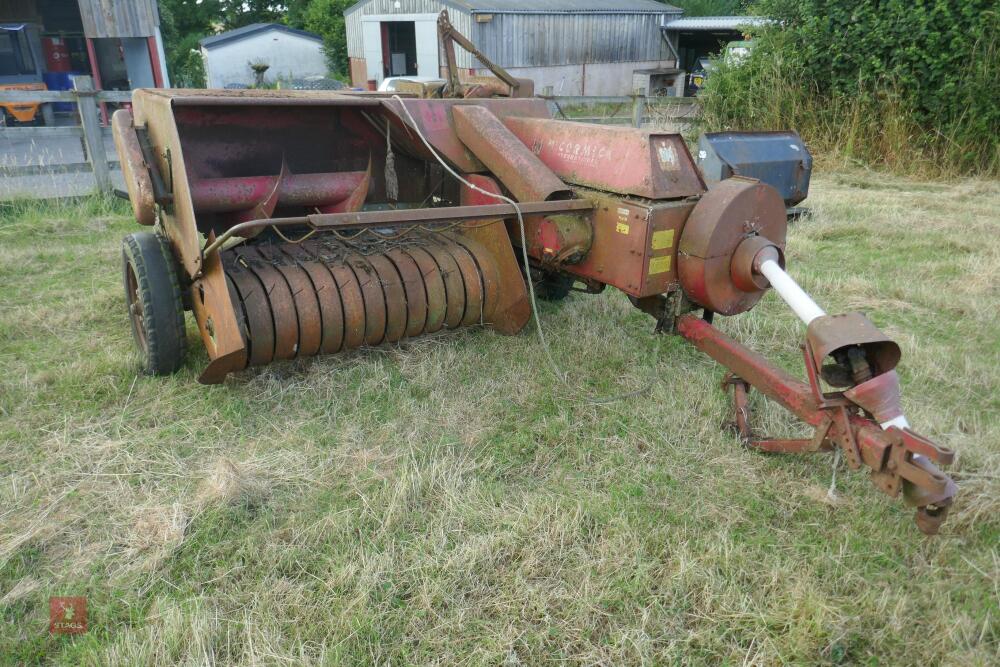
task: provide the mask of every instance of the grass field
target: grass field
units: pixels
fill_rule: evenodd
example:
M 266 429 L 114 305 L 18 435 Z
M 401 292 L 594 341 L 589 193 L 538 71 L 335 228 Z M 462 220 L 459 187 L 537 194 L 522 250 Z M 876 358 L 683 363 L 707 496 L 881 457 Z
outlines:
M 568 380 L 555 381 L 532 330 L 512 338 L 472 329 L 379 349 L 249 371 L 211 388 L 195 383 L 206 357 L 189 322 L 192 351 L 182 372 L 166 379 L 138 375 L 120 284 L 120 237 L 136 228 L 118 204 L 97 202 L 72 208 L 16 204 L 0 212 L 0 657 L 5 663 L 118 664 L 773 664 L 988 665 L 1000 657 L 1000 183 L 985 181 L 924 183 L 859 172 L 818 175 L 811 191 L 812 217 L 796 223 L 790 235 L 789 269 L 828 311 L 863 310 L 901 343 L 904 405 L 914 427 L 959 451 L 952 473 L 961 486 L 955 507 L 940 536 L 927 539 L 914 526 L 911 510 L 875 491 L 864 475 L 840 470 L 830 499 L 831 459 L 780 457 L 748 452 L 719 427 L 727 404 L 718 386 L 723 370 L 678 338 L 652 336 L 652 323 L 616 292 L 541 305 L 541 320 Z M 774 294 L 752 312 L 719 325 L 797 373 L 802 328 Z M 75 637 L 47 634 L 50 595 L 86 595 L 90 632 Z M 803 433 L 790 416 L 756 398 L 758 425 L 775 436 Z

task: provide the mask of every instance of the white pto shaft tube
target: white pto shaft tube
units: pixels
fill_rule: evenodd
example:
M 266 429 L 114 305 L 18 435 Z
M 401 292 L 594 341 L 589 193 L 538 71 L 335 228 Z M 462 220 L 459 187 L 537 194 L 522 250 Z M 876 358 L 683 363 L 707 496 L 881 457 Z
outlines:
M 910 424 L 904 415 L 900 415 L 879 425 L 885 430 L 893 426 L 901 429 L 905 428 L 909 428 Z
M 772 259 L 765 259 L 759 266 L 759 272 L 767 278 L 773 288 L 791 308 L 800 319 L 808 326 L 813 320 L 826 314 L 804 290 Z M 881 428 L 887 429 L 893 426 L 900 428 L 909 428 L 909 423 L 904 415 L 900 415 L 880 424 Z
M 800 319 L 808 326 L 813 320 L 826 314 L 815 302 L 779 265 L 774 259 L 766 259 L 759 265 L 759 270 L 768 280 L 773 288 L 791 308 Z

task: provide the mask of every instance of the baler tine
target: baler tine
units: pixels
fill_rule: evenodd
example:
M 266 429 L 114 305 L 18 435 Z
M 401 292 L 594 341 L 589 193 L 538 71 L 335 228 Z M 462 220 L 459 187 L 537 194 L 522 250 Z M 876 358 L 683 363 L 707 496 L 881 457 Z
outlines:
M 542 298 L 562 299 L 576 283 L 595 294 L 610 286 L 625 292 L 636 307 L 656 317 L 656 331 L 678 333 L 731 371 L 724 384 L 734 390 L 734 422 L 745 445 L 768 452 L 843 452 L 850 468 L 868 467 L 876 487 L 915 506 L 920 530 L 935 533 L 946 516 L 957 487 L 933 463 L 950 464 L 954 454 L 911 431 L 899 405 L 898 347 L 859 312 L 830 317 L 784 272 L 786 205 L 803 199 L 808 185 L 808 152 L 794 133 L 713 136 L 718 165 L 736 174 L 706 187 L 681 135 L 553 120 L 544 100 L 530 97 L 532 85 L 489 63 L 497 78 L 458 76 L 453 45 L 470 46 L 442 15 L 439 25 L 452 73 L 446 85 L 416 84 L 417 97 L 287 91 L 135 90 L 132 105 L 112 117 L 115 140 L 136 219 L 156 231 L 131 234 L 123 244 L 124 279 L 131 324 L 149 374 L 169 374 L 182 366 L 185 349 L 184 309 L 192 310 L 209 362 L 198 380 L 211 384 L 250 366 L 389 343 L 460 326 L 485 325 L 507 335 L 520 332 L 531 317 L 528 281 Z M 732 316 L 750 310 L 772 286 L 807 325 L 803 355 L 808 383 L 794 378 L 711 326 L 712 315 Z M 816 429 L 809 440 L 756 439 L 750 429 L 747 393 L 751 384 Z M 788 164 L 797 179 L 785 192 L 739 173 L 769 176 L 778 150 L 801 161 Z M 766 160 L 755 155 L 775 147 Z

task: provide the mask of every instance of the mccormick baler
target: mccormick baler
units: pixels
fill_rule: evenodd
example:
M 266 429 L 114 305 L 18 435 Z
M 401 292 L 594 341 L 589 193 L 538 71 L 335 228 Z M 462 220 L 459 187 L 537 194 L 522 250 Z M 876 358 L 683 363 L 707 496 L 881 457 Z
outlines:
M 561 298 L 571 289 L 596 294 L 610 286 L 625 293 L 635 306 L 655 318 L 655 332 L 677 334 L 730 370 L 723 385 L 734 394 L 733 424 L 746 446 L 768 452 L 841 452 L 850 469 L 867 469 L 876 488 L 915 507 L 917 525 L 934 534 L 945 518 L 957 487 L 935 464 L 950 464 L 954 453 L 913 431 L 900 407 L 899 347 L 861 313 L 828 314 L 785 272 L 786 210 L 790 203 L 772 185 L 748 176 L 759 137 L 725 137 L 743 165 L 708 188 L 681 135 L 638 129 L 601 126 L 552 119 L 546 101 L 531 96 L 531 84 L 508 75 L 477 53 L 497 77 L 450 77 L 440 85 L 416 84 L 408 95 L 254 90 L 135 90 L 131 110 L 118 110 L 113 117 L 114 134 L 135 218 L 150 229 L 124 239 L 124 279 L 131 322 L 148 372 L 162 375 L 179 369 L 185 352 L 184 310 L 192 311 L 209 360 L 199 379 L 212 384 L 251 366 L 386 344 L 451 328 L 483 325 L 514 336 L 531 320 L 533 297 Z M 804 322 L 804 381 L 789 374 L 712 326 L 713 316 L 736 316 L 752 308 L 771 290 Z M 747 397 L 752 386 L 814 428 L 807 439 L 757 439 L 751 431 Z M 449 61 L 453 61 L 453 39 L 470 48 L 442 19 L 441 31 Z

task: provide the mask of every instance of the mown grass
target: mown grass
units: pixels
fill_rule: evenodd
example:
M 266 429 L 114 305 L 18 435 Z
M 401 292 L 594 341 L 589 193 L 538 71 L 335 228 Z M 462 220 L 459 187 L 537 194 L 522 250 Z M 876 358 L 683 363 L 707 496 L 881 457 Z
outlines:
M 560 305 L 542 304 L 541 318 L 567 382 L 553 380 L 534 334 L 503 337 L 487 330 L 459 331 L 392 347 L 270 367 L 205 388 L 194 380 L 207 359 L 189 325 L 193 353 L 180 373 L 165 379 L 138 375 L 120 287 L 119 238 L 135 228 L 121 206 L 98 201 L 67 208 L 21 204 L 0 211 L 0 649 L 3 662 L 79 664 L 409 664 L 665 663 L 670 664 L 995 664 L 998 657 L 998 592 L 1000 525 L 1000 289 L 1000 184 L 988 181 L 923 183 L 853 171 L 816 178 L 810 200 L 815 215 L 796 224 L 790 234 L 789 269 L 828 310 L 862 309 L 901 342 L 905 409 L 917 428 L 960 451 L 952 473 L 962 486 L 953 515 L 936 539 L 918 533 L 910 510 L 876 492 L 863 475 L 839 471 L 836 498 L 827 498 L 831 459 L 767 456 L 745 451 L 720 426 L 727 404 L 718 387 L 722 369 L 677 338 L 652 336 L 651 323 L 619 294 L 575 295 Z M 771 294 L 752 312 L 719 325 L 797 372 L 801 326 Z M 88 595 L 90 631 L 76 637 L 47 634 L 49 595 Z M 758 424 L 774 435 L 801 433 L 792 418 L 756 398 Z M 610 404 L 593 399 L 638 391 Z

